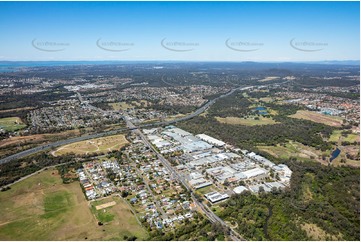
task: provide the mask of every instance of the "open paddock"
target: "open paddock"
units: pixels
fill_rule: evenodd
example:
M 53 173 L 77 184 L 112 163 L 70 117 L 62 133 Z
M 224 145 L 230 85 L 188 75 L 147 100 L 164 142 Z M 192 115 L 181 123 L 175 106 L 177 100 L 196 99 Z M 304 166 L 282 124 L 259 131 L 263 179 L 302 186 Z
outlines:
M 236 117 L 225 117 L 227 118 L 216 117 L 216 120 L 221 123 L 223 123 L 235 125 L 244 125 L 248 126 L 263 125 L 269 125 L 276 124 L 277 122 L 271 118 L 259 117 L 259 119 L 249 118 L 245 119 Z
M 119 198 L 112 198 L 100 202 L 102 203 L 114 201 L 117 204 L 110 208 L 105 208 L 112 213 L 114 217 L 111 223 L 101 226 L 98 225 L 98 220 L 93 214 L 78 182 L 67 184 L 63 183 L 56 169 L 49 169 L 13 185 L 10 190 L 0 193 L 0 240 L 4 241 L 17 240 L 116 240 L 124 240 L 124 236 L 135 236 L 141 240 L 147 240 L 147 232 L 137 222 L 134 216 L 128 209 L 126 204 Z
M 343 123 L 343 119 L 339 117 L 330 116 L 326 115 L 311 111 L 302 110 L 298 110 L 296 114 L 290 115 L 289 117 L 293 118 L 309 120 L 317 123 L 321 123 L 327 125 L 337 127 L 341 127 Z
M 116 135 L 103 137 L 94 139 L 87 140 L 66 145 L 59 148 L 55 151 L 54 150 L 53 155 L 57 156 L 66 154 L 70 153 L 74 153 L 78 155 L 89 154 L 89 153 L 108 152 L 115 150 L 119 150 L 122 147 L 128 143 L 124 135 L 120 134 L 121 135 Z
M 4 129 L 5 131 L 12 132 L 25 128 L 26 126 L 19 117 L 8 117 L 6 118 L 0 118 L 0 128 Z

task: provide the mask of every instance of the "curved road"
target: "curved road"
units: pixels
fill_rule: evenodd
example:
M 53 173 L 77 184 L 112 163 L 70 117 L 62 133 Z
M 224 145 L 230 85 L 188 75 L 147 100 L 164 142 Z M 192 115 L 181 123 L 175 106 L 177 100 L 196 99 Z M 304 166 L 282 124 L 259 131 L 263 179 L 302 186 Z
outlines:
M 114 135 L 120 132 L 135 129 L 137 128 L 125 128 L 118 129 L 94 134 L 81 136 L 69 139 L 57 141 L 55 142 L 43 145 L 26 150 L 4 158 L 0 159 L 0 164 L 6 163 L 13 160 L 25 157 L 32 154 L 45 150 L 61 146 L 72 143 L 101 137 L 110 135 Z M 204 105 L 198 109 L 194 112 L 186 116 L 172 120 L 153 123 L 149 124 L 139 125 L 138 128 L 142 128 L 154 126 L 160 126 L 172 124 L 180 121 L 184 121 L 192 118 L 202 113 L 212 105 L 218 100 L 232 94 L 238 90 L 245 90 L 253 88 L 255 86 L 247 86 L 249 87 L 237 88 L 233 89 L 227 93 L 220 96 L 209 101 Z

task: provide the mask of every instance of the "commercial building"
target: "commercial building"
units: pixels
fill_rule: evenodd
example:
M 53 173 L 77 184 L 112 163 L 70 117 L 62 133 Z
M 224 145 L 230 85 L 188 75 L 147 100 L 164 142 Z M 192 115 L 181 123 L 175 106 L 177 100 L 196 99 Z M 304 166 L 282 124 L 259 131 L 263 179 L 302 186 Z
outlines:
M 273 167 L 275 164 L 267 159 L 253 152 L 249 153 L 246 156 L 261 163 L 266 166 L 271 167 Z
M 208 193 L 204 195 L 210 202 L 215 203 L 226 199 L 229 198 L 228 194 L 221 194 L 218 192 L 210 192 L 212 193 Z
M 203 178 L 199 178 L 197 179 L 193 179 L 189 181 L 189 183 L 193 188 L 197 189 L 209 186 L 213 184 L 213 183 Z
M 225 145 L 225 143 L 224 142 L 209 136 L 204 134 L 199 134 L 195 136 L 213 145 L 218 146 L 220 147 Z
M 239 187 L 235 187 L 233 190 L 236 194 L 240 194 L 245 191 L 250 191 L 244 186 L 237 186 Z
M 260 168 L 256 168 L 252 169 L 242 172 L 244 176 L 248 179 L 261 176 L 265 176 L 267 174 L 267 170 Z

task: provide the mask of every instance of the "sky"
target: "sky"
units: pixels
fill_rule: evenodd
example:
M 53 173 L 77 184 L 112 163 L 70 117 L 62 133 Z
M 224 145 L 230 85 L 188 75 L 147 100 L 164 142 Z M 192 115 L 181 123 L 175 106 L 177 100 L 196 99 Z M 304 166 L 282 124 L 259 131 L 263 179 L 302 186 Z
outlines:
M 70 60 L 120 60 L 149 61 L 153 60 L 176 61 L 312 61 L 335 60 L 360 60 L 360 2 L 0 2 L 0 60 L 23 61 Z

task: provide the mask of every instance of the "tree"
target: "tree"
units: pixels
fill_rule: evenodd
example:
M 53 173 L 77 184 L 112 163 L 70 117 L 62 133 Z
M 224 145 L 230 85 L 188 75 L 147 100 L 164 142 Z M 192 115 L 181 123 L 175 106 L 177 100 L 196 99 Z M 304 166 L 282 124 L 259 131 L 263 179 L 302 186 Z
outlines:
M 124 199 L 125 198 L 129 195 L 128 191 L 123 190 L 121 193 L 121 195 Z

